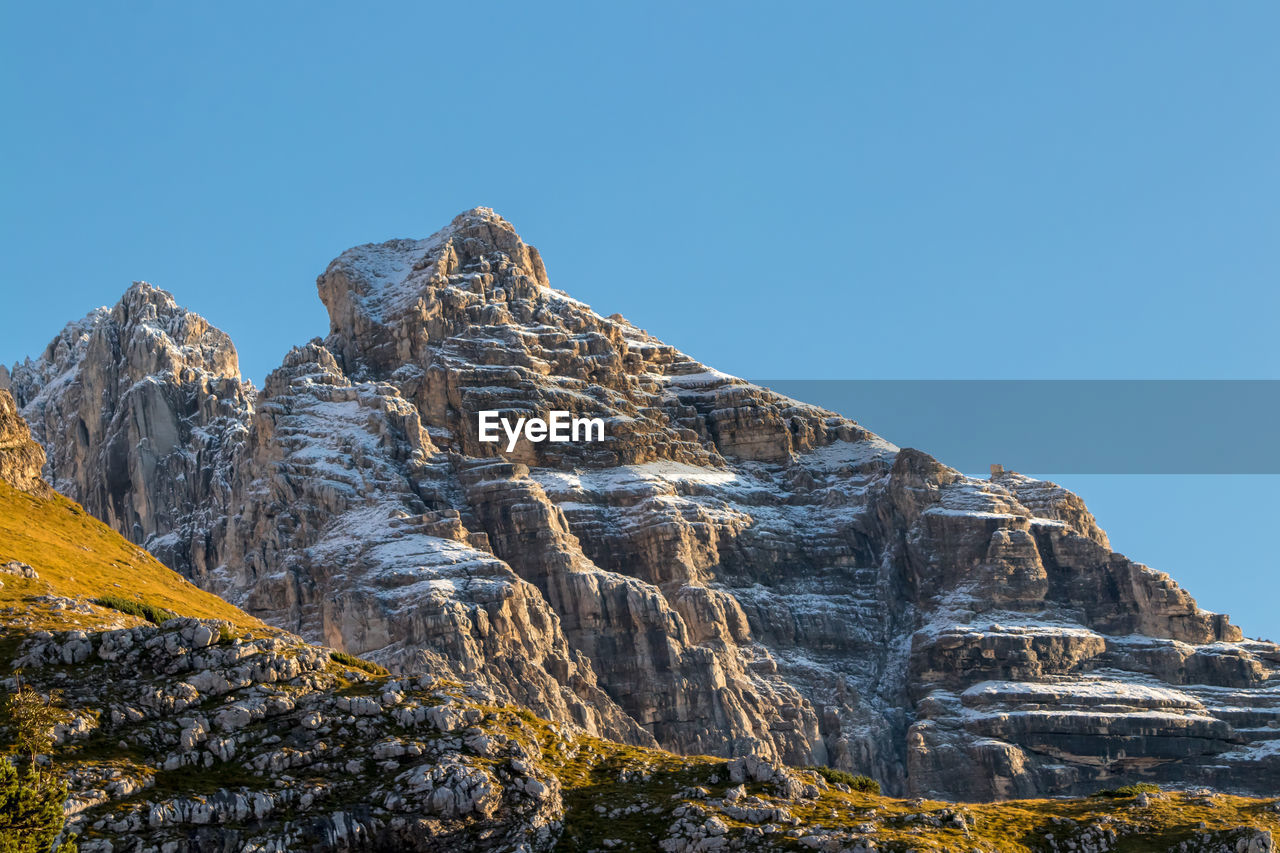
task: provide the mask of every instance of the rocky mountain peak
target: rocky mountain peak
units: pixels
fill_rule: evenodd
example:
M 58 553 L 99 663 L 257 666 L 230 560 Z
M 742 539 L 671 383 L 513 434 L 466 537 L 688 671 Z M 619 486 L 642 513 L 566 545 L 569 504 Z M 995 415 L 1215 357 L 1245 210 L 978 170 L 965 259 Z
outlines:
M 529 275 L 538 283 L 546 285 L 545 270 L 536 249 L 524 242 L 511 224 L 489 208 L 477 207 L 459 214 L 446 226 L 425 239 L 400 239 L 354 247 L 336 258 L 319 280 L 321 300 L 334 312 L 334 296 L 346 296 L 363 301 L 369 310 L 410 302 L 430 286 L 446 286 L 450 277 L 462 273 L 497 273 L 499 268 Z M 350 287 L 344 292 L 331 291 L 324 286 L 332 274 L 341 271 L 350 277 Z
M 35 403 L 44 387 L 61 379 L 71 379 L 85 362 L 93 362 L 93 376 L 102 380 L 100 390 L 113 397 L 150 378 L 172 375 L 179 381 L 234 385 L 242 384 L 236 349 L 229 336 L 197 314 L 179 306 L 170 293 L 143 281 L 134 282 L 113 307 L 102 307 L 67 325 L 35 362 L 30 359 L 14 367 L 11 382 L 19 404 L 25 408 Z
M 418 358 L 428 342 L 458 334 L 471 326 L 528 322 L 533 319 L 533 307 L 544 305 L 549 294 L 545 268 L 536 249 L 523 242 L 511 224 L 488 208 L 478 207 L 458 215 L 449 225 L 424 240 L 396 240 L 356 247 L 340 255 L 317 280 L 318 291 L 330 315 L 330 346 L 342 359 L 347 370 L 359 375 L 385 375 Z
M 532 446 L 525 442 L 507 455 L 523 463 L 567 461 L 591 465 L 644 462 L 656 459 L 721 466 L 724 454 L 779 461 L 799 451 L 843 439 L 866 438 L 870 433 L 819 409 L 790 401 L 708 367 L 630 325 L 619 316 L 604 318 L 576 299 L 550 287 L 541 258 L 507 222 L 487 208 L 475 208 L 426 240 L 364 245 L 342 254 L 317 281 L 330 315 L 330 334 L 324 343 L 352 379 L 387 381 L 422 412 L 424 423 L 446 435 L 445 445 L 472 456 L 491 455 L 494 449 L 477 441 L 475 419 L 464 415 L 482 410 L 528 411 L 560 410 L 603 417 L 609 425 L 607 441 L 597 446 Z
M 88 354 L 109 359 L 123 380 L 137 381 L 169 372 L 179 375 L 202 371 L 213 379 L 241 381 L 237 351 L 230 337 L 198 314 L 179 305 L 171 293 L 144 281 L 134 281 L 113 306 L 97 308 L 80 320 L 69 324 L 47 349 L 43 358 L 58 362 L 60 367 L 72 367 Z
M 75 496 L 88 510 L 136 542 L 148 542 L 161 559 L 181 563 L 189 546 L 181 529 L 194 523 L 211 496 L 226 490 L 221 470 L 245 431 L 255 390 L 239 376 L 237 351 L 228 336 L 199 315 L 180 307 L 170 293 L 143 282 L 135 282 L 113 307 L 97 309 L 65 327 L 38 358 L 14 366 L 12 388 L 35 437 L 49 450 L 45 476 L 61 492 Z
M 240 381 L 238 355 L 230 337 L 202 317 L 179 306 L 170 293 L 139 280 L 126 291 L 109 315 L 108 323 L 119 344 L 119 362 L 126 376 L 135 380 L 168 372 L 178 375 L 201 372 L 217 379 Z

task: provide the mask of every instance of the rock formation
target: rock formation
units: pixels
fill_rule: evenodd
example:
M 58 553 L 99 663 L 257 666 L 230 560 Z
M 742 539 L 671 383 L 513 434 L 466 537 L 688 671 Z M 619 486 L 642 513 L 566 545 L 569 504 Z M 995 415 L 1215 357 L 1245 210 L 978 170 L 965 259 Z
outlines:
M 499 215 L 477 207 L 430 238 L 356 247 L 332 262 L 317 284 L 330 316 L 329 335 L 293 350 L 259 393 L 239 377 L 230 340 L 159 290 L 136 284 L 119 304 L 69 326 L 40 357 L 12 369 L 13 390 L 49 455 L 48 472 L 56 486 L 191 578 L 272 624 L 371 658 L 400 672 L 458 678 L 552 719 L 627 743 L 656 743 L 678 751 L 823 765 L 876 776 L 893 792 L 975 798 L 1082 793 L 1119 779 L 1200 784 L 1264 793 L 1280 785 L 1280 648 L 1244 639 L 1226 617 L 1205 612 L 1169 578 L 1115 553 L 1079 498 L 1056 486 L 1003 471 L 989 480 L 968 478 L 917 450 L 899 449 L 849 421 L 706 367 L 616 316 L 606 318 L 550 286 L 542 259 Z M 606 419 L 604 442 L 491 444 L 478 440 L 478 411 L 533 415 L 559 410 Z
M 1129 849 L 1269 853 L 1280 824 L 1280 802 L 1189 792 L 1112 792 L 1112 797 L 973 806 L 887 798 L 863 791 L 865 779 L 793 769 L 751 755 L 730 759 L 680 756 L 598 740 L 545 722 L 482 693 L 417 677 L 379 675 L 290 637 L 237 636 L 225 622 L 180 618 L 155 626 L 144 624 L 28 634 L 12 660 L 43 695 L 54 694 L 66 717 L 54 730 L 57 769 L 68 777 L 67 829 L 84 853 L 124 850 L 493 851 L 609 850 L 702 853 L 709 851 L 921 851 L 1010 849 L 1090 853 Z
M 228 507 L 228 474 L 232 452 L 242 443 L 253 387 L 239 378 L 237 355 L 229 337 L 198 316 L 178 307 L 170 295 L 141 282 L 133 285 L 113 309 L 99 309 L 66 327 L 37 360 L 14 367 L 11 383 L 34 436 L 50 451 L 46 472 L 52 487 L 82 502 L 91 512 L 168 563 L 187 565 L 206 554 L 206 541 Z
M 42 471 L 45 461 L 45 453 L 41 446 L 33 440 L 27 425 L 18 412 L 15 401 L 8 391 L 0 387 L 0 479 L 20 491 L 46 497 L 52 491 L 42 478 Z
M 372 679 L 363 671 L 338 665 L 326 650 L 285 638 L 227 638 L 225 623 L 178 618 L 163 625 L 37 635 L 25 643 L 14 663 L 30 672 L 60 665 L 78 672 L 69 692 L 70 718 L 55 731 L 61 750 L 75 762 L 84 746 L 108 730 L 117 755 L 109 762 L 78 761 L 73 765 L 67 823 L 85 853 L 106 853 L 145 839 L 151 849 L 203 849 L 476 851 L 551 850 L 560 834 L 563 810 L 557 778 L 537 763 L 527 747 L 537 741 L 519 728 L 500 731 L 490 716 L 461 694 L 441 691 L 431 681 Z

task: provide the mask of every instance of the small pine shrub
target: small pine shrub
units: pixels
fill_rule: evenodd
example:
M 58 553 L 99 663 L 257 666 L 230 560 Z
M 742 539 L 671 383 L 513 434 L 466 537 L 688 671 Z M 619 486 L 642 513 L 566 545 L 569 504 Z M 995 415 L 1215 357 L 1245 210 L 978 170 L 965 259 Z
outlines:
M 864 775 L 856 775 L 830 767 L 820 766 L 807 768 L 817 773 L 830 784 L 842 784 L 854 791 L 864 793 L 878 794 L 882 791 L 880 785 L 876 780 Z
M 390 674 L 388 670 L 377 664 L 344 652 L 336 651 L 330 651 L 331 660 L 351 668 L 358 669 L 375 676 L 386 676 Z
M 864 775 L 855 775 L 851 786 L 854 791 L 872 794 L 881 794 L 881 787 L 879 782 L 872 778 Z
M 227 645 L 234 643 L 236 636 L 235 632 L 226 624 L 219 625 L 219 639 L 217 643 Z
M 1101 789 L 1092 796 L 1108 798 L 1124 798 L 1136 796 L 1140 793 L 1159 793 L 1161 789 L 1153 783 L 1141 782 L 1110 789 Z
M 63 853 L 74 853 L 76 846 L 72 839 L 54 846 L 64 827 L 63 804 L 67 797 L 67 786 L 60 780 L 52 779 L 32 769 L 19 769 L 6 757 L 0 757 L 0 850 L 22 853 L 42 853 L 53 850 Z
M 169 610 L 135 600 L 127 599 L 117 596 L 106 596 L 92 600 L 94 604 L 138 617 L 159 625 L 172 618 L 176 618 L 177 614 Z
M 53 691 L 46 695 L 41 694 L 22 682 L 19 676 L 18 689 L 5 695 L 0 720 L 10 732 L 13 750 L 28 760 L 30 772 L 38 779 L 37 756 L 50 754 L 55 742 L 54 732 L 57 725 L 70 721 L 70 714 L 60 706 L 61 696 L 60 691 Z

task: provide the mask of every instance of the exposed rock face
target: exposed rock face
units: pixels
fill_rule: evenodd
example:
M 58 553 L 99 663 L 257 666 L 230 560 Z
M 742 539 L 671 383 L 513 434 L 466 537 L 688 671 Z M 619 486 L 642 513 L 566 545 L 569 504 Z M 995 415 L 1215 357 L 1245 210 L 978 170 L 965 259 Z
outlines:
M 85 508 L 171 565 L 202 565 L 208 540 L 228 507 L 228 475 L 231 454 L 243 440 L 253 389 L 239 377 L 236 351 L 229 338 L 200 317 L 177 306 L 169 294 L 140 281 L 129 288 L 114 309 L 102 308 L 67 326 L 38 359 L 14 366 L 12 388 L 36 439 L 50 451 L 45 473 L 54 488 L 80 501 Z
M 551 718 L 575 722 L 592 732 L 632 742 L 652 744 L 652 739 L 597 686 L 590 664 L 566 643 L 557 616 L 540 594 L 490 551 L 486 534 L 470 532 L 475 520 L 454 509 L 458 463 L 434 447 L 417 411 L 388 383 L 349 381 L 324 346 L 314 343 L 292 351 L 266 382 L 253 417 L 249 437 L 236 459 L 231 499 L 238 512 L 228 519 L 225 535 L 218 537 L 218 568 L 201 580 L 229 599 L 275 623 L 331 645 L 374 655 L 390 667 L 463 679 L 479 679 L 497 693 Z
M 329 336 L 293 351 L 257 395 L 238 377 L 226 338 L 145 285 L 62 334 L 39 360 L 15 367 L 12 385 L 49 451 L 56 484 L 191 577 L 267 621 L 401 669 L 466 679 L 563 722 L 636 744 L 652 741 L 677 750 L 836 767 L 877 776 L 892 791 L 970 798 L 1080 793 L 1119 778 L 1204 783 L 1263 793 L 1280 785 L 1280 649 L 1245 640 L 1224 616 L 1204 612 L 1169 578 L 1116 554 L 1080 499 L 1055 485 L 1004 472 L 987 481 L 967 478 L 917 450 L 900 450 L 849 421 L 714 371 L 629 325 L 550 289 L 542 259 L 493 211 L 469 210 L 432 238 L 356 247 L 335 260 L 317 282 L 331 319 Z M 559 409 L 607 420 L 604 442 L 497 444 L 478 440 L 479 410 L 531 415 Z
M 0 389 L 0 480 L 21 491 L 46 497 L 51 491 L 41 477 L 45 456 L 43 448 L 33 440 L 27 425 L 18 412 L 14 399 L 7 390 Z

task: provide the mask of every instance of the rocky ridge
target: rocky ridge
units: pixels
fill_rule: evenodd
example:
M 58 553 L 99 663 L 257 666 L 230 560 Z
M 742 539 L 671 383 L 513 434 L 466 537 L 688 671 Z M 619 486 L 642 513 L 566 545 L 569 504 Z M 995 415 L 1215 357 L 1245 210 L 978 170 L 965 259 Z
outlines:
M 520 721 L 508 712 L 482 711 L 473 700 L 430 681 L 377 678 L 333 661 L 328 650 L 281 638 L 240 638 L 223 623 L 178 618 L 163 624 L 93 632 L 36 633 L 22 645 L 13 666 L 38 675 L 42 689 L 58 689 L 73 714 L 58 730 L 58 758 L 69 774 L 68 828 L 85 852 L 127 849 L 349 850 L 360 849 L 529 851 L 550 850 L 560 833 L 563 812 L 557 778 L 538 765 L 524 744 L 537 745 L 533 737 L 520 738 Z M 57 664 L 65 669 L 59 676 L 46 671 Z
M 916 450 L 900 450 L 851 422 L 703 366 L 616 316 L 606 318 L 550 287 L 541 257 L 498 215 L 477 207 L 431 238 L 356 247 L 335 260 L 317 282 L 330 316 L 329 335 L 294 350 L 259 392 L 239 377 L 231 342 L 162 291 L 136 284 L 119 304 L 69 326 L 38 359 L 15 366 L 10 383 L 49 456 L 48 476 L 91 511 L 198 582 L 272 624 L 368 657 L 404 674 L 456 679 L 556 721 L 624 743 L 870 773 L 896 792 L 974 799 L 1090 792 L 1100 784 L 1147 780 L 1265 793 L 1280 788 L 1280 648 L 1244 639 L 1224 616 L 1206 613 L 1168 577 L 1118 555 L 1076 495 L 1013 473 L 970 479 Z M 556 408 L 607 419 L 604 443 L 520 444 L 509 454 L 478 440 L 476 412 L 543 413 Z

